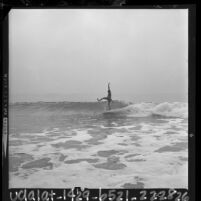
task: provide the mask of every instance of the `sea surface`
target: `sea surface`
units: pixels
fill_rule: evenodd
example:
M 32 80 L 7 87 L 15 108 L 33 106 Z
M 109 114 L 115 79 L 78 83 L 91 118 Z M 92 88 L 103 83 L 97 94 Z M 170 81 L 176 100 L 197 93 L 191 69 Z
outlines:
M 69 188 L 73 187 L 100 188 L 188 188 L 188 103 L 178 102 L 148 103 L 126 103 L 115 100 L 112 104 L 112 110 L 110 113 L 104 112 L 108 103 L 102 102 L 47 102 L 25 103 L 14 103 L 9 106 L 9 188 Z

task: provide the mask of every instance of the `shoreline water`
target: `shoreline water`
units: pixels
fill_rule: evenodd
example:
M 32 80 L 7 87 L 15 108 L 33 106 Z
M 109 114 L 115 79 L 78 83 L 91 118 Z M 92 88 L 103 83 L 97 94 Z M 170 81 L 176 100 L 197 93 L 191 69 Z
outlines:
M 82 114 L 78 111 L 72 114 L 67 108 L 62 114 L 57 108 L 49 107 L 45 109 L 40 107 L 16 108 L 10 109 L 9 136 L 9 158 L 10 162 L 9 173 L 9 187 L 16 188 L 31 187 L 39 188 L 44 187 L 50 188 L 59 186 L 63 188 L 77 186 L 98 188 L 99 186 L 107 188 L 124 188 L 128 187 L 143 188 L 187 188 L 188 180 L 188 119 L 182 117 L 182 113 L 186 112 L 187 105 L 176 103 L 167 103 L 160 105 L 159 109 L 163 111 L 172 108 L 175 114 L 175 107 L 181 113 L 180 116 L 170 117 L 164 115 L 141 117 L 131 115 L 141 112 L 153 106 L 152 103 L 137 104 L 133 110 L 128 106 L 130 113 L 127 110 L 119 115 L 106 116 L 89 112 L 92 108 L 90 107 Z

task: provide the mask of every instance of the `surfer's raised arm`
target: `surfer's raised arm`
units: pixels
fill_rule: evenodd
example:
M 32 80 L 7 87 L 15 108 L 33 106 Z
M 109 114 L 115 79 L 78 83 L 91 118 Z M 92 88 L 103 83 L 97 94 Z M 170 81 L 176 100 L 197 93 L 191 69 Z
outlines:
M 108 83 L 108 90 L 110 90 L 110 83 Z

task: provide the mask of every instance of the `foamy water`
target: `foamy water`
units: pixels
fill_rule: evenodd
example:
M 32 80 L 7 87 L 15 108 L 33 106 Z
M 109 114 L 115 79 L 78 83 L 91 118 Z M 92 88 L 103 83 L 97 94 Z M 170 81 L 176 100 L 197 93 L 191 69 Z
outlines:
M 113 114 L 102 114 L 103 108 L 93 105 L 92 110 L 89 104 L 76 107 L 76 105 L 65 105 L 53 103 L 47 106 L 44 102 L 42 106 L 39 104 L 20 104 L 12 106 L 10 110 L 10 120 L 9 124 L 10 128 L 9 145 L 9 187 L 14 188 L 68 188 L 77 186 L 91 188 L 161 188 L 188 188 L 188 137 L 187 104 L 181 103 L 144 103 L 125 106 L 121 105 L 121 109 L 115 109 Z

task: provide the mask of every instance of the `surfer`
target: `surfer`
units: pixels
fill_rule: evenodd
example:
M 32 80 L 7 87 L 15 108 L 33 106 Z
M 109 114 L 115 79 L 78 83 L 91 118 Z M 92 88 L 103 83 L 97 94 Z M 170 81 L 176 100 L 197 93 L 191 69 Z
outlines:
M 111 95 L 110 84 L 109 82 L 108 84 L 108 93 L 107 97 L 104 97 L 100 99 L 97 98 L 98 101 L 105 100 L 109 101 L 108 102 L 108 108 L 110 111 L 111 107 L 110 105 L 112 101 Z

